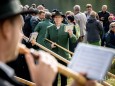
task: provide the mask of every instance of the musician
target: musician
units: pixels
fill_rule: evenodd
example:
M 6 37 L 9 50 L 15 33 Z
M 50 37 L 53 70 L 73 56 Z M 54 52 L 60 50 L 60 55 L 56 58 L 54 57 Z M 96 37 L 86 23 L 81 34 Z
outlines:
M 27 13 L 31 13 L 35 11 L 22 11 L 21 7 L 20 9 L 20 4 L 19 0 L 1 0 L 0 3 L 0 86 L 22 86 L 22 84 L 21 84 L 15 80 L 14 75 L 15 75 L 14 70 L 7 66 L 6 63 L 11 61 L 15 59 L 17 59 L 16 58 L 18 54 L 18 43 L 20 42 L 21 36 L 20 31 L 21 33 L 21 29 L 24 23 L 22 18 L 21 14 Z M 39 62 L 39 66 L 34 64 L 33 56 L 30 53 L 26 54 L 26 59 L 30 72 L 31 77 L 32 79 L 36 84 L 36 86 L 51 86 L 55 76 L 56 76 L 57 70 L 57 63 L 55 59 L 53 57 L 46 53 L 42 51 L 40 51 L 39 53 L 38 51 Z M 50 63 L 53 62 L 53 65 Z
M 48 27 L 46 33 L 46 38 L 58 44 L 67 49 L 69 49 L 69 38 L 73 44 L 74 43 L 77 41 L 77 37 L 74 35 L 72 30 L 67 30 L 69 31 L 65 32 L 65 24 L 62 23 L 64 17 L 66 17 L 61 13 L 63 12 L 57 11 L 55 13 L 54 12 L 52 17 L 54 20 L 55 24 L 51 26 Z M 48 48 L 49 48 L 54 52 L 69 60 L 70 58 L 70 57 L 69 53 L 55 46 L 54 43 L 50 44 L 47 42 L 45 42 Z M 66 86 L 67 84 L 67 78 L 65 76 L 61 75 L 61 86 Z M 54 83 L 54 86 L 57 86 L 58 79 L 57 77 Z M 68 65 L 63 62 L 58 60 L 61 64 L 66 65 Z
M 45 46 L 44 40 L 43 39 L 45 38 L 46 28 L 51 25 L 53 24 L 50 22 L 51 18 L 51 13 L 50 12 L 46 12 L 45 16 L 45 20 L 37 24 L 37 25 L 34 30 L 36 32 L 38 32 L 37 42 L 42 45 Z
M 15 75 L 14 70 L 7 66 L 6 63 L 11 61 L 15 59 L 17 59 L 16 58 L 18 54 L 18 43 L 20 42 L 21 36 L 20 32 L 23 25 L 23 20 L 20 14 L 25 13 L 30 13 L 33 11 L 21 11 L 23 10 L 19 8 L 20 3 L 19 0 L 4 0 L 0 1 L 0 86 L 21 86 L 23 85 L 18 82 L 18 80 L 17 82 L 13 76 Z M 36 86 L 52 86 L 52 83 L 54 79 L 57 72 L 57 63 L 55 59 L 50 55 L 49 54 L 42 51 L 38 52 L 39 61 L 39 65 L 36 65 L 35 66 L 33 57 L 30 53 L 26 54 L 26 59 L 30 72 L 31 76 L 33 80 L 36 84 Z

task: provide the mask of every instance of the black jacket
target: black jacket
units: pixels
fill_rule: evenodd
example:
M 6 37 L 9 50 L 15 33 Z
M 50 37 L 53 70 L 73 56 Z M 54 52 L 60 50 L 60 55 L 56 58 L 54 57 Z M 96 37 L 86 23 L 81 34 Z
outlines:
M 15 75 L 14 70 L 5 64 L 1 62 L 0 63 L 0 86 L 25 86 L 17 81 L 16 80 L 14 77 Z
M 105 38 L 106 43 L 106 47 L 113 48 L 115 49 L 115 34 L 111 31 L 108 33 L 106 33 Z
M 96 42 L 100 40 L 101 36 L 103 33 L 103 28 L 100 22 L 94 18 L 90 17 L 87 22 L 86 26 L 87 36 L 87 41 L 90 42 Z
M 106 12 L 99 11 L 101 12 L 98 13 L 99 17 L 100 22 L 101 21 L 103 22 L 103 26 L 105 26 L 108 21 L 108 17 L 110 16 L 110 13 L 106 11 Z M 104 17 L 104 19 L 102 20 L 101 19 L 101 17 Z

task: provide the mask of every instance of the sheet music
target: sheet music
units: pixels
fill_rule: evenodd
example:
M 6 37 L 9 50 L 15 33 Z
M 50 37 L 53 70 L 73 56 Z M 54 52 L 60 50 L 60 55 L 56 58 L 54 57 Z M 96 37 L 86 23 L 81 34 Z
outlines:
M 79 46 L 77 47 L 73 57 L 72 58 L 72 59 L 69 65 L 67 66 L 71 69 L 77 72 L 86 73 L 87 73 L 87 78 L 92 79 L 99 80 L 99 81 L 103 80 L 109 67 L 111 64 L 114 54 L 114 52 L 112 52 L 112 51 L 101 47 L 90 45 L 84 44 L 82 43 L 77 45 Z
M 34 32 L 30 34 L 29 42 L 30 41 L 35 40 L 35 42 L 38 35 L 38 33 L 36 32 Z
M 69 29 L 72 30 L 73 30 L 74 25 L 66 25 L 65 27 L 65 31 L 66 33 Z

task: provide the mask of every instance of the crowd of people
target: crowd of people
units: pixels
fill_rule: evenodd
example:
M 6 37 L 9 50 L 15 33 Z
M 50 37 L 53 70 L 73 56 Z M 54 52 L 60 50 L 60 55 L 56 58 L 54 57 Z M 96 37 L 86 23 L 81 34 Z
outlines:
M 75 30 L 74 28 L 73 32 L 76 36 L 78 40 L 78 42 L 83 42 L 87 43 L 101 46 L 105 46 L 109 47 L 113 48 L 115 47 L 107 46 L 108 42 L 106 40 L 108 33 L 110 33 L 110 27 L 109 27 L 111 23 L 115 21 L 115 19 L 114 14 L 110 13 L 107 9 L 107 5 L 103 5 L 101 11 L 97 12 L 95 12 L 92 5 L 91 4 L 87 4 L 86 7 L 86 11 L 82 12 L 81 11 L 80 5 L 75 5 L 73 8 L 73 12 L 71 11 L 66 11 L 66 13 L 64 14 L 62 23 L 66 25 L 74 24 L 73 25 L 75 26 Z M 58 11 L 60 12 L 62 12 L 54 8 L 50 13 L 48 9 L 43 6 L 45 5 L 40 5 L 36 6 L 36 4 L 33 4 L 29 7 L 28 5 L 22 6 L 23 10 L 37 10 L 38 12 L 39 13 L 28 15 L 23 15 L 25 22 L 25 26 L 27 26 L 29 27 L 24 27 L 24 30 L 28 28 L 30 28 L 31 31 L 29 32 L 38 32 L 39 34 L 40 30 L 38 31 L 36 31 L 36 30 L 40 24 L 39 23 L 40 21 L 49 20 L 49 22 L 53 24 L 55 23 L 54 20 L 51 15 L 53 15 L 53 13 Z M 72 49 L 73 47 L 70 40 L 70 47 L 69 47 L 71 51 L 75 51 Z M 28 32 L 30 31 L 24 31 L 24 34 L 29 37 Z M 50 17 L 47 19 L 46 17 L 49 13 Z M 38 40 L 40 40 L 39 38 L 42 38 L 40 33 Z M 27 21 L 31 24 L 27 25 L 26 25 Z M 44 36 L 45 38 L 45 33 L 43 33 L 44 34 L 43 38 Z M 47 31 L 42 31 L 44 32 L 46 32 Z M 78 43 L 74 44 L 77 45 L 77 44 Z M 114 45 L 113 42 L 112 45 Z M 49 24 L 48 26 L 50 26 Z M 36 41 L 38 42 L 40 41 Z M 78 31 L 75 31 L 76 30 Z M 113 38 L 112 39 L 113 41 Z
M 73 13 L 72 11 L 68 11 L 64 14 L 59 10 L 58 9 L 54 9 L 50 12 L 44 5 L 39 5 L 33 4 L 30 6 L 28 5 L 22 6 L 18 0 L 4 0 L 6 1 L 1 1 L 0 6 L 3 9 L 0 9 L 0 42 L 0 85 L 3 86 L 23 86 L 23 85 L 16 81 L 13 76 L 16 74 L 18 76 L 28 80 L 31 81 L 35 82 L 37 86 L 57 86 L 58 84 L 58 76 L 60 75 L 61 81 L 61 86 L 66 86 L 67 84 L 67 77 L 63 76 L 64 75 L 58 74 L 57 73 L 57 66 L 58 62 L 66 66 L 67 66 L 67 64 L 57 59 L 57 61 L 54 57 L 47 53 L 42 51 L 38 51 L 38 58 L 39 56 L 38 64 L 34 61 L 33 56 L 30 54 L 22 55 L 18 55 L 18 45 L 21 40 L 21 33 L 27 37 L 31 37 L 30 36 L 31 33 L 36 32 L 38 33 L 38 38 L 37 36 L 36 42 L 51 50 L 57 54 L 63 57 L 68 60 L 72 59 L 71 58 L 71 55 L 67 52 L 55 46 L 55 43 L 56 43 L 65 48 L 73 52 L 74 52 L 75 49 L 78 43 L 81 42 L 99 46 L 109 47 L 111 48 L 115 48 L 115 21 L 114 23 L 115 18 L 114 15 L 107 11 L 107 5 L 103 5 L 101 11 L 97 12 L 95 12 L 92 5 L 87 3 L 86 7 L 86 11 L 81 13 L 81 9 L 80 5 L 75 5 L 73 8 Z M 34 43 L 27 40 L 22 40 L 22 43 L 26 45 L 26 47 L 30 48 L 34 48 L 36 50 L 42 50 L 42 49 L 34 44 Z M 96 82 L 91 80 L 87 80 L 86 86 L 96 86 Z M 67 25 L 73 25 L 72 29 L 65 30 Z M 50 43 L 44 39 L 46 38 L 54 42 L 54 43 Z M 76 82 L 76 81 L 71 85 L 74 86 L 78 86 Z M 10 68 L 11 67 L 15 70 L 15 74 L 14 71 Z M 6 63 L 10 66 L 9 68 L 6 64 Z M 15 61 L 12 60 L 16 59 Z

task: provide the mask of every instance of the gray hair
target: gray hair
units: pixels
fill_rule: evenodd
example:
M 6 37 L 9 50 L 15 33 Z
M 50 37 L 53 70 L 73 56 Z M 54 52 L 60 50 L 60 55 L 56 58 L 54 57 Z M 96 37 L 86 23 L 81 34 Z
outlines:
M 47 19 L 51 19 L 52 14 L 49 12 L 45 12 L 45 18 Z
M 76 11 L 80 11 L 81 10 L 80 5 L 76 5 L 72 8 Z
M 102 7 L 106 7 L 107 9 L 107 5 L 102 5 Z

